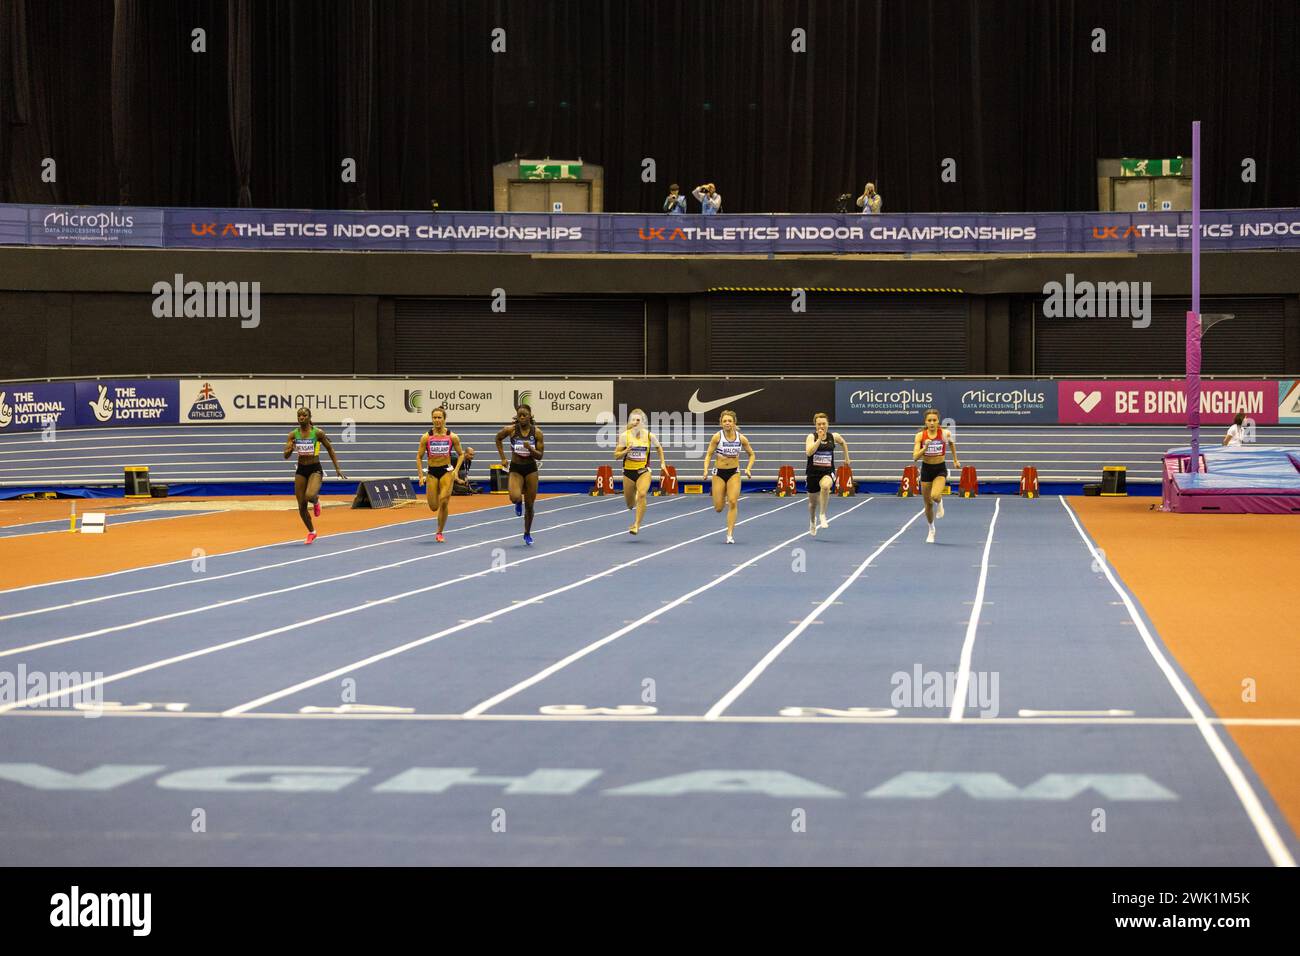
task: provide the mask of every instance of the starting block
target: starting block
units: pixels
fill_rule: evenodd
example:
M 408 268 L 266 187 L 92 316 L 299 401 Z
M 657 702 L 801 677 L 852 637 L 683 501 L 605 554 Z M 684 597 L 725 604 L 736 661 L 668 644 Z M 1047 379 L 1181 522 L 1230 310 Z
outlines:
M 959 487 L 959 491 L 962 497 L 967 498 L 978 496 L 979 492 L 976 470 L 974 466 L 963 466 Z
M 840 466 L 837 471 L 836 484 L 836 489 L 839 496 L 844 497 L 848 497 L 856 494 L 856 489 L 853 478 L 851 467 L 846 464 Z
M 905 466 L 897 495 L 898 497 L 909 497 L 919 494 L 919 488 L 918 471 L 917 466 Z
M 597 467 L 596 478 L 596 483 L 590 493 L 591 496 L 602 496 L 607 494 L 611 495 L 614 494 L 614 490 L 612 466 L 606 465 L 601 465 Z
M 106 530 L 106 513 L 84 513 L 81 517 L 81 522 L 80 531 L 84 534 L 103 534 Z
M 776 496 L 781 497 L 792 496 L 797 493 L 797 482 L 795 476 L 794 468 L 788 465 L 784 465 L 779 467 L 776 489 Z
M 1022 469 L 1022 476 L 1020 482 L 1020 496 L 1030 498 L 1035 498 L 1039 497 L 1039 485 L 1036 467 L 1027 466 Z
M 664 468 L 661 474 L 659 482 L 659 489 L 654 493 L 658 495 L 674 495 L 679 493 L 677 474 L 674 466 L 669 465 Z

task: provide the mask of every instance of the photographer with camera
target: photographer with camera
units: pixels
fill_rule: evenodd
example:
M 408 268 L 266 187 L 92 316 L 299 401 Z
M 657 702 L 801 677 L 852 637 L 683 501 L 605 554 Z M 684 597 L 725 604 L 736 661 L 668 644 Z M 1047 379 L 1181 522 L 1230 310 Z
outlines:
M 720 212 L 722 201 L 721 195 L 717 192 L 714 183 L 707 183 L 693 189 L 692 194 L 701 204 L 701 215 L 712 215 Z
M 862 209 L 863 214 L 879 214 L 883 203 L 882 197 L 875 190 L 875 185 L 869 182 L 865 184 L 863 195 L 857 198 L 856 205 Z
M 673 183 L 670 187 L 669 193 L 663 204 L 663 212 L 670 215 L 681 215 L 686 213 L 686 197 L 680 193 L 680 188 L 677 183 Z

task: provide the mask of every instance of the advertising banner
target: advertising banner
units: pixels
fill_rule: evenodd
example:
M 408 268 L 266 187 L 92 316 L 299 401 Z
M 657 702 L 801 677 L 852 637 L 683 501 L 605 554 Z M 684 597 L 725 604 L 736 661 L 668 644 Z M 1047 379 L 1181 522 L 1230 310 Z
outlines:
M 169 248 L 294 249 L 453 252 L 721 254 L 827 253 L 1064 252 L 1124 252 L 1189 251 L 1192 225 L 1189 212 L 821 215 L 760 214 L 670 217 L 662 214 L 432 212 L 186 208 L 0 206 L 0 243 L 15 244 L 162 246 Z M 1208 250 L 1300 248 L 1300 208 L 1206 211 L 1202 212 L 1202 245 Z
M 1183 380 L 1061 380 L 1056 383 L 1058 390 L 1059 420 L 1062 424 L 1186 424 L 1188 418 Z M 1202 381 L 1200 407 L 1202 424 L 1230 424 L 1238 411 L 1243 411 L 1259 425 L 1278 424 L 1277 382 L 1261 380 L 1233 381 Z
M 1300 424 L 1300 380 L 1295 379 L 1279 380 L 1278 387 L 1278 421 L 1282 424 Z
M 156 247 L 163 245 L 163 226 L 165 211 L 158 208 L 55 206 L 27 206 L 27 243 L 37 245 L 74 245 Z
M 690 418 L 714 429 L 723 408 L 735 410 L 741 427 L 751 424 L 776 424 L 811 423 L 814 414 L 820 411 L 834 414 L 835 391 L 834 380 L 714 378 L 710 379 L 690 378 L 673 380 L 643 380 L 621 379 L 614 382 L 614 410 L 622 422 L 632 408 L 642 408 L 653 421 L 656 416 L 677 416 L 674 421 Z
M 146 425 L 175 424 L 179 422 L 179 390 L 177 380 L 148 379 L 144 380 L 102 380 L 80 381 L 75 383 L 76 407 L 76 423 L 77 427 L 98 426 L 124 427 Z
M 20 384 L 0 384 L 0 433 L 39 430 L 52 421 L 56 428 L 73 428 L 76 420 L 75 404 L 76 400 L 74 383 L 68 382 Z
M 1057 420 L 1057 385 L 1050 380 L 964 380 L 919 379 L 915 380 L 841 380 L 836 383 L 836 421 L 843 424 L 919 424 L 927 408 L 937 408 L 943 420 L 950 419 L 961 424 L 1054 424 Z
M 431 411 L 440 406 L 446 409 L 449 423 L 504 424 L 513 418 L 516 403 L 529 402 L 539 423 L 596 423 L 600 414 L 612 408 L 613 382 L 609 380 L 443 380 L 415 378 L 397 380 L 363 379 L 189 379 L 180 381 L 181 421 L 199 423 L 277 423 L 293 426 L 298 407 L 307 407 L 318 424 L 344 422 L 429 424 Z

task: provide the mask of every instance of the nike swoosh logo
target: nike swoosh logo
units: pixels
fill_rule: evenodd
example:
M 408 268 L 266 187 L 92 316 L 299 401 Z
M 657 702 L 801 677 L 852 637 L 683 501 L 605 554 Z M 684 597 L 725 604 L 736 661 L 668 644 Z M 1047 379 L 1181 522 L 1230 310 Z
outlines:
M 688 400 L 688 410 L 695 414 L 702 414 L 721 407 L 738 400 L 754 395 L 764 389 L 760 388 L 755 390 L 730 396 L 711 402 L 703 402 L 699 401 L 698 388 Z

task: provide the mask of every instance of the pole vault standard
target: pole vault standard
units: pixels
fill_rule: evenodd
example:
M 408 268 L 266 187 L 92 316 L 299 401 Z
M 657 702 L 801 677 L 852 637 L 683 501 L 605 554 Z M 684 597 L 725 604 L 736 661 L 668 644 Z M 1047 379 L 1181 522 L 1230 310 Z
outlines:
M 1199 471 L 1200 455 L 1200 433 L 1201 357 L 1203 336 L 1213 324 L 1234 318 L 1232 313 L 1202 314 L 1200 308 L 1200 288 L 1201 204 L 1200 176 L 1201 172 L 1200 121 L 1192 121 L 1192 252 L 1191 286 L 1192 308 L 1186 313 L 1185 392 L 1189 430 L 1191 434 L 1191 456 L 1188 469 L 1194 474 Z
M 1201 234 L 1200 211 L 1200 176 L 1201 172 L 1200 121 L 1192 121 L 1192 228 L 1191 311 L 1186 313 L 1186 368 L 1185 393 L 1189 428 L 1191 432 L 1191 455 L 1189 470 L 1194 474 L 1199 470 L 1201 366 L 1200 281 L 1200 250 Z

